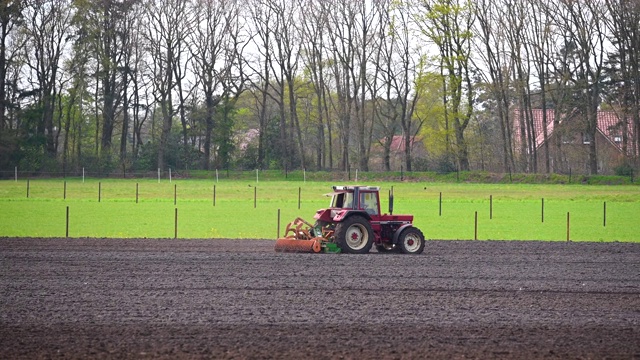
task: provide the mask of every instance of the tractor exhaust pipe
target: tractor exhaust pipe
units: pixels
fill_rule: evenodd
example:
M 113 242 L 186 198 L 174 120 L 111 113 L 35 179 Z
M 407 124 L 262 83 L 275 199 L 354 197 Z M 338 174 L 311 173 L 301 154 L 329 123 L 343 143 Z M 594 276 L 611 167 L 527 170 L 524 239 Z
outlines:
M 389 192 L 389 211 L 390 215 L 393 215 L 393 186 Z

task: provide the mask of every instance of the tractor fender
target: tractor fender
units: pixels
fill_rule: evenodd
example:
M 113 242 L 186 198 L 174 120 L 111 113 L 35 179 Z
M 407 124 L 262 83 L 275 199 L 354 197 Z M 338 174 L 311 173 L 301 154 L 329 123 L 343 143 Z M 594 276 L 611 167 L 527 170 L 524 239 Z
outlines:
M 338 212 L 334 218 L 333 219 L 334 222 L 341 222 L 345 220 L 347 218 L 354 215 L 358 215 L 364 217 L 366 220 L 371 221 L 371 217 L 366 211 L 352 210 L 343 210 L 339 212 Z
M 405 229 L 413 227 L 413 224 L 406 224 L 404 225 L 403 225 L 394 233 L 393 238 L 393 244 L 397 244 L 399 239 L 400 235 Z

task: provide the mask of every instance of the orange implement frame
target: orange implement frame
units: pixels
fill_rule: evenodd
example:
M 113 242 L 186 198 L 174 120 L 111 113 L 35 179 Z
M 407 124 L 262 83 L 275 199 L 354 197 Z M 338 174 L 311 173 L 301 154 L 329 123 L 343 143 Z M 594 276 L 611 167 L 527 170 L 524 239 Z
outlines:
M 322 250 L 322 245 L 323 237 L 314 237 L 310 232 L 313 227 L 310 223 L 298 217 L 292 222 L 287 225 L 285 232 L 284 237 L 277 240 L 275 246 L 275 251 L 280 252 L 298 252 L 317 253 Z

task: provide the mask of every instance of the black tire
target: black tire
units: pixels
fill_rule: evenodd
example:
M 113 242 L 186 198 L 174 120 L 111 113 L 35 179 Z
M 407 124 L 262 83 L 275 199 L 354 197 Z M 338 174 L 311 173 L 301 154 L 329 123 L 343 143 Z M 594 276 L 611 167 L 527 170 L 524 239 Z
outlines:
M 338 245 L 344 253 L 359 254 L 364 254 L 369 252 L 373 244 L 373 231 L 369 222 L 364 217 L 356 215 L 353 215 L 336 225 L 335 235 L 336 241 Z
M 384 243 L 386 244 L 379 244 L 375 246 L 377 251 L 380 253 L 398 253 L 399 251 L 399 247 L 395 245 L 388 243 Z
M 395 246 L 399 247 L 401 252 L 405 254 L 413 254 L 415 255 L 420 254 L 423 252 L 425 245 L 425 241 L 423 233 L 419 229 L 414 227 L 410 227 L 402 231 L 398 239 L 398 244 Z

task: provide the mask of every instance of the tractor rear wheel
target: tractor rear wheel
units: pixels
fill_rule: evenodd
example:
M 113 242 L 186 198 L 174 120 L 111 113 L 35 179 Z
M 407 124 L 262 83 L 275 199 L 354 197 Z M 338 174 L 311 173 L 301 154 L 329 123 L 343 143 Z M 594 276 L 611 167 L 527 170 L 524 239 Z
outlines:
M 355 215 L 349 217 L 336 225 L 335 235 L 336 241 L 343 253 L 361 254 L 368 253 L 373 245 L 373 231 L 369 222 L 364 217 Z
M 400 235 L 398 241 L 398 245 L 402 253 L 407 254 L 420 254 L 423 252 L 425 245 L 425 241 L 423 233 L 419 229 L 414 227 L 411 227 L 404 230 Z

